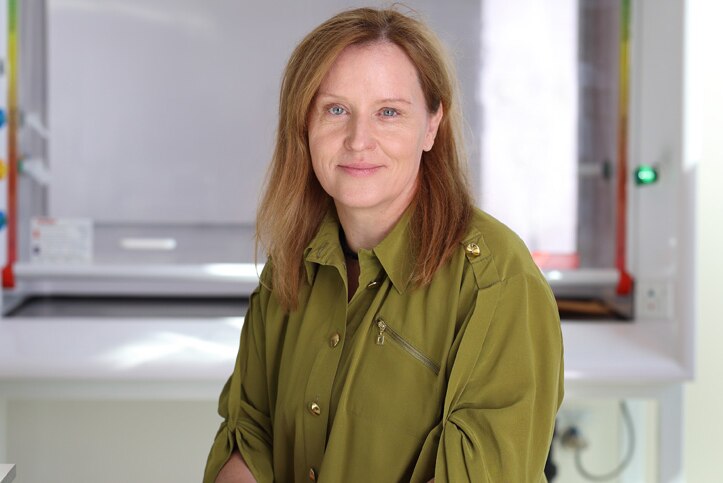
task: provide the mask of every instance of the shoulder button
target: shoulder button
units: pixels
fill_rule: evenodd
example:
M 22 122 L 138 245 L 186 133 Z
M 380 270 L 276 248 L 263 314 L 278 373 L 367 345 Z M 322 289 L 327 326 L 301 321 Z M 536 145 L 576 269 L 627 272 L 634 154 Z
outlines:
M 481 251 L 479 246 L 475 243 L 470 243 L 466 245 L 465 250 L 469 256 L 473 257 L 477 257 L 480 255 Z

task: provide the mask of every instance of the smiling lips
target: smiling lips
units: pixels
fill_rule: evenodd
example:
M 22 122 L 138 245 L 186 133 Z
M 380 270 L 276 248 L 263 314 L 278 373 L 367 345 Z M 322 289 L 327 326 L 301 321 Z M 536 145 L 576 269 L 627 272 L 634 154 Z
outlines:
M 346 174 L 357 177 L 363 177 L 370 176 L 376 173 L 383 166 L 366 163 L 352 163 L 354 164 L 339 165 L 338 167 L 342 169 Z

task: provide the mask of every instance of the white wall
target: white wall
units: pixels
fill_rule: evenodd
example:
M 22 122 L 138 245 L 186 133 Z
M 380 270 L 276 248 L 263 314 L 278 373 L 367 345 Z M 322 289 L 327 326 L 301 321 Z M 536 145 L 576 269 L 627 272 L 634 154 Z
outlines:
M 698 241 L 697 268 L 698 272 L 697 367 L 695 381 L 687 386 L 685 396 L 685 455 L 684 464 L 686 481 L 690 483 L 720 481 L 723 425 L 723 350 L 723 300 L 720 277 L 723 272 L 723 137 L 723 65 L 720 61 L 720 47 L 723 43 L 723 31 L 720 27 L 720 20 L 723 16 L 723 5 L 719 2 L 695 0 L 688 4 L 688 21 L 691 43 L 687 51 L 691 56 L 690 60 L 689 92 L 692 99 L 688 137 L 692 156 L 699 159 L 698 198 Z

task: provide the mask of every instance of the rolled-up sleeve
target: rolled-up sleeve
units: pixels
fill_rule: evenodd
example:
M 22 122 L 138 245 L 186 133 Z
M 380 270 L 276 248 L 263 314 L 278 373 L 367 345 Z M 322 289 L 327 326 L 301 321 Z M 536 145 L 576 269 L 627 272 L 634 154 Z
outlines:
M 238 449 L 254 477 L 260 483 L 273 482 L 272 449 L 272 436 L 265 356 L 265 341 L 261 290 L 257 289 L 252 295 L 241 333 L 238 354 L 234 371 L 223 388 L 219 401 L 219 414 L 224 419 L 216 436 L 207 461 L 203 483 L 213 483 L 234 449 Z
M 555 300 L 544 278 L 522 273 L 478 292 L 476 304 L 467 322 L 458 351 L 451 370 L 435 467 L 435 482 L 509 482 L 520 483 L 545 481 L 543 471 L 553 431 L 555 417 L 563 396 L 563 353 L 560 323 Z

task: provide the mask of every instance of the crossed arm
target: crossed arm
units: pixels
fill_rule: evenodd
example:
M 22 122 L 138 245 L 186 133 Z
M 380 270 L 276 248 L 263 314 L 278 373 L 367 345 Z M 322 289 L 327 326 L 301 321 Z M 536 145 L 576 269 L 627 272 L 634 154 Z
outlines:
M 257 483 L 241 455 L 238 451 L 234 451 L 224 466 L 223 466 L 216 479 L 216 483 Z

